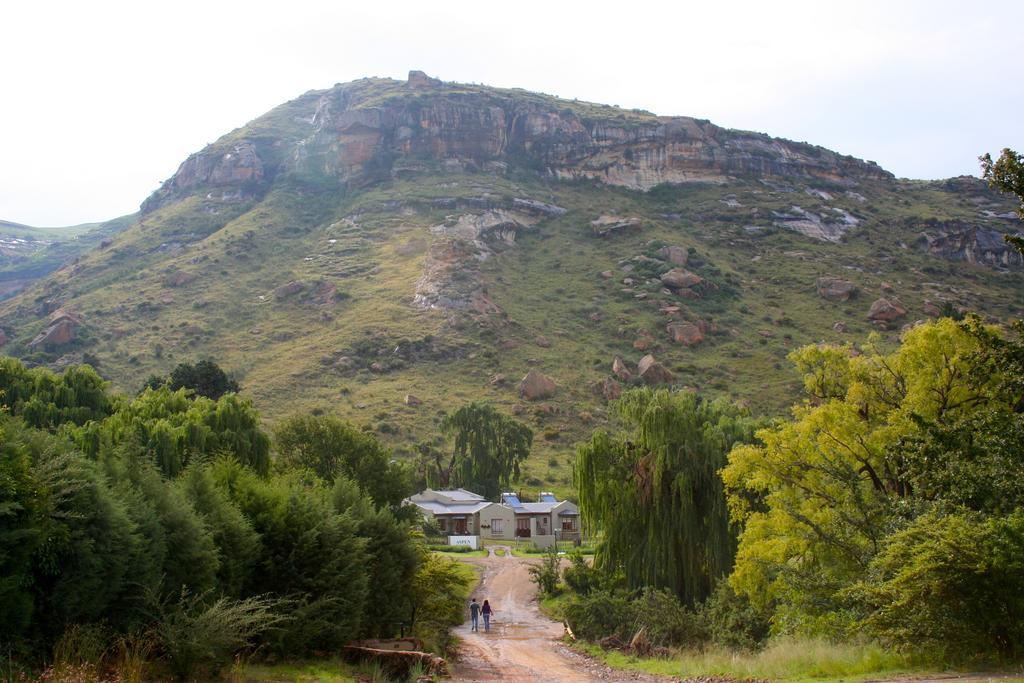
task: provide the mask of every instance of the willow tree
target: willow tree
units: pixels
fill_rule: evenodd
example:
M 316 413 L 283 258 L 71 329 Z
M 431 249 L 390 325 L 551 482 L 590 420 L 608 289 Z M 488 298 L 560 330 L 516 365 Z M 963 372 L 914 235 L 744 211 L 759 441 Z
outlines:
M 496 498 L 504 487 L 519 476 L 521 463 L 529 454 L 534 434 L 528 426 L 495 410 L 491 405 L 471 403 L 444 418 L 441 424 L 442 433 L 453 438 L 452 452 L 446 463 L 441 451 L 433 451 L 434 463 L 429 478 L 432 484 L 445 488 L 457 486 L 468 488 L 488 499 Z
M 708 598 L 716 580 L 731 569 L 736 545 L 719 471 L 726 463 L 727 454 L 735 444 L 751 441 L 756 423 L 741 409 L 721 401 L 707 402 L 691 392 L 639 389 L 625 393 L 615 407 L 626 428 L 615 435 L 601 429 L 578 448 L 574 474 L 583 520 L 592 532 L 600 532 L 601 538 L 595 557 L 596 567 L 607 572 L 622 571 L 630 588 L 651 586 L 673 590 L 684 603 L 691 605 Z

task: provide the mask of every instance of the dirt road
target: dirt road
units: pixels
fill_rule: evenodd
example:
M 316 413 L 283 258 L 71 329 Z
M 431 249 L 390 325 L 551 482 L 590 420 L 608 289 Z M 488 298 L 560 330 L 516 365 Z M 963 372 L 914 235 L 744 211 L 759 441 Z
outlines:
M 591 659 L 570 650 L 560 643 L 564 630 L 562 624 L 548 619 L 538 609 L 536 585 L 531 581 L 528 568 L 533 561 L 513 557 L 509 551 L 504 557 L 496 556 L 492 547 L 487 558 L 469 558 L 462 560 L 482 567 L 482 581 L 474 596 L 481 603 L 487 598 L 494 610 L 490 632 L 484 632 L 482 617 L 479 632 L 471 632 L 469 620 L 455 631 L 460 640 L 459 660 L 454 667 L 452 681 L 508 681 L 545 683 L 587 681 L 665 681 L 660 678 L 613 670 Z

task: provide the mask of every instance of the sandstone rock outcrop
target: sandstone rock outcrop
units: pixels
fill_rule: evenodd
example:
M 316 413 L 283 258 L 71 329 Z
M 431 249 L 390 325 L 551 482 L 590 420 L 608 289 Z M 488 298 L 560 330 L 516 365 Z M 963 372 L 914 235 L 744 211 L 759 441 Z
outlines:
M 550 397 L 557 391 L 557 385 L 551 379 L 535 369 L 531 369 L 523 378 L 518 385 L 519 395 L 528 400 L 537 400 Z
M 404 398 L 404 403 L 408 406 L 414 407 L 422 405 L 422 400 L 412 394 L 407 394 Z
M 300 281 L 291 281 L 279 286 L 273 290 L 273 294 L 276 299 L 281 300 L 291 297 L 303 291 L 305 287 L 304 283 Z
M 493 170 L 519 163 L 563 179 L 588 179 L 644 191 L 661 184 L 699 182 L 723 183 L 738 175 L 811 180 L 816 178 L 852 185 L 863 179 L 887 179 L 893 177 L 876 165 L 811 145 L 773 138 L 760 134 L 726 129 L 696 118 L 658 116 L 599 105 L 588 105 L 586 113 L 555 98 L 517 96 L 516 92 L 461 84 L 455 88 L 414 70 L 406 82 L 366 79 L 307 93 L 284 105 L 277 114 L 295 123 L 276 137 L 245 139 L 227 137 L 188 158 L 171 178 L 144 203 L 144 213 L 156 208 L 174 195 L 203 187 L 231 187 L 231 197 L 243 198 L 265 179 L 291 172 L 331 177 L 346 185 L 402 173 L 438 168 Z M 848 219 L 838 213 L 833 217 L 839 226 Z
M 823 276 L 818 278 L 816 285 L 819 296 L 830 301 L 841 302 L 847 301 L 856 293 L 857 289 L 856 284 L 850 281 L 839 278 L 828 276 Z
M 431 77 L 426 74 L 422 71 L 416 70 L 411 70 L 408 74 L 407 84 L 410 88 L 419 89 L 426 89 L 439 87 L 443 84 L 439 79 Z
M 647 384 L 652 385 L 667 383 L 671 383 L 674 379 L 674 375 L 666 368 L 661 363 L 657 362 L 653 355 L 648 354 L 641 359 L 638 363 L 638 374 Z
M 688 253 L 686 249 L 676 246 L 667 245 L 658 250 L 658 254 L 662 259 L 675 265 L 684 266 L 688 260 Z
M 661 275 L 660 281 L 668 287 L 676 290 L 693 287 L 703 282 L 701 277 L 685 269 L 679 268 L 674 268 Z
M 704 331 L 701 326 L 692 322 L 682 321 L 669 323 L 666 328 L 672 340 L 685 346 L 689 347 L 699 345 L 704 339 Z
M 879 298 L 872 304 L 868 313 L 868 319 L 874 323 L 886 325 L 906 316 L 907 310 L 896 299 Z
M 605 237 L 625 231 L 634 229 L 639 227 L 640 223 L 640 219 L 633 217 L 624 217 L 612 215 L 602 215 L 590 222 L 593 234 L 600 237 Z
M 165 286 L 174 288 L 183 286 L 190 283 L 195 280 L 197 277 L 195 273 L 186 271 L 175 270 L 166 274 L 163 280 Z
M 633 375 L 624 361 L 619 357 L 615 357 L 612 364 L 612 371 L 618 378 L 624 382 L 628 382 L 632 379 Z
M 60 308 L 49 317 L 47 327 L 28 343 L 29 348 L 59 346 L 70 342 L 75 339 L 77 331 L 82 322 L 82 318 L 77 314 Z
M 618 399 L 621 395 L 622 391 L 621 385 L 615 380 L 608 378 L 596 383 L 594 387 L 594 392 L 606 401 L 610 401 Z
M 1000 230 L 959 221 L 933 221 L 925 226 L 915 245 L 919 249 L 937 257 L 955 261 L 963 261 L 978 265 L 1014 269 L 1024 268 L 1024 257 L 1011 245 L 1005 242 L 1003 235 L 1009 230 Z

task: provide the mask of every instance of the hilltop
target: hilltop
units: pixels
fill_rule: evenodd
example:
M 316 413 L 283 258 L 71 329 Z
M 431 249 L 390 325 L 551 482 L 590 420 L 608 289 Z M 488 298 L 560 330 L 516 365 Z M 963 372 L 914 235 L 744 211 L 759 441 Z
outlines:
M 309 92 L 240 127 L 187 159 L 125 226 L 0 307 L 5 353 L 58 367 L 86 359 L 123 391 L 136 392 L 146 376 L 205 355 L 231 370 L 272 421 L 302 409 L 334 413 L 368 426 L 405 453 L 416 440 L 433 438 L 440 415 L 470 400 L 487 400 L 528 422 L 538 434 L 527 480 L 561 489 L 568 485 L 570 444 L 607 419 L 606 401 L 628 384 L 658 380 L 744 401 L 760 413 L 777 414 L 796 399 L 800 381 L 784 357 L 795 347 L 812 342 L 861 343 L 874 330 L 891 346 L 903 326 L 921 318 L 970 309 L 1002 321 L 1024 311 L 1020 255 L 1004 246 L 1001 234 L 1020 229 L 1009 202 L 970 177 L 931 182 L 897 179 L 877 165 L 812 145 L 722 128 L 702 119 L 664 116 L 515 90 L 445 83 L 413 71 L 408 80 L 366 79 Z

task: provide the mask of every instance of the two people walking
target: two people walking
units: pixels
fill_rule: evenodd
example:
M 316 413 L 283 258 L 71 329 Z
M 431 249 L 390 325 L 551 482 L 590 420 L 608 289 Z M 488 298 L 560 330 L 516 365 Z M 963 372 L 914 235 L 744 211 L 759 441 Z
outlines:
M 478 632 L 479 614 L 483 615 L 485 633 L 489 631 L 490 619 L 493 612 L 488 600 L 485 599 L 482 606 L 477 603 L 475 596 L 470 603 L 471 631 Z

